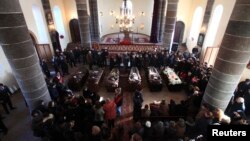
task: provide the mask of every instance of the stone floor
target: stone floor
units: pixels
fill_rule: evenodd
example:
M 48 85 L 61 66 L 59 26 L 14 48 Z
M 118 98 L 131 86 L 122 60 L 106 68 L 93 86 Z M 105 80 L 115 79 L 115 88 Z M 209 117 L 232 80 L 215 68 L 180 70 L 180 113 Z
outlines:
M 2 135 L 4 134 L 0 133 L 0 139 L 3 141 L 40 141 L 40 138 L 37 138 L 32 135 L 32 132 L 30 127 L 31 123 L 31 118 L 29 113 L 29 109 L 26 106 L 22 95 L 21 92 L 16 92 L 11 98 L 14 104 L 17 108 L 16 110 L 10 111 L 10 115 L 6 115 L 3 110 L 1 106 L 0 109 L 0 113 L 6 118 L 2 120 L 6 125 L 8 127 L 9 131 L 7 135 Z M 147 81 L 146 83 L 145 77 L 143 77 L 144 72 L 141 72 L 142 78 L 143 89 L 142 91 L 144 99 L 144 104 L 148 104 L 154 101 L 154 100 L 159 101 L 163 99 L 165 99 L 168 103 L 170 99 L 173 99 L 177 101 L 177 103 L 184 99 L 186 99 L 186 96 L 183 91 L 179 92 L 169 92 L 167 88 L 164 83 L 164 85 L 162 91 L 158 92 L 150 92 L 147 86 Z M 101 82 L 103 83 L 100 89 L 99 94 L 104 98 L 113 98 L 114 94 L 106 91 L 105 87 L 103 86 L 105 82 Z M 76 68 L 70 70 L 70 72 L 74 72 L 78 69 Z M 108 72 L 104 73 L 107 74 Z

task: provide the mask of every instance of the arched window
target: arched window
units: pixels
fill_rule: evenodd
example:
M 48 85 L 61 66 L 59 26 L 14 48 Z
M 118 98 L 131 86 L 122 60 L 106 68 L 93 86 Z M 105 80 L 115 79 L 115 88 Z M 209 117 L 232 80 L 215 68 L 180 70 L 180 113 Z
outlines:
M 57 6 L 56 5 L 53 9 L 54 18 L 55 22 L 56 30 L 58 31 L 59 35 L 61 35 L 65 36 L 65 31 L 63 23 L 63 20 L 60 8 Z
M 207 33 L 206 38 L 204 43 L 204 47 L 213 46 L 214 46 L 214 43 L 217 32 L 219 26 L 219 22 L 220 23 L 223 11 L 223 6 L 221 5 L 217 5 L 212 15 L 212 17 L 209 24 Z
M 42 15 L 40 8 L 36 5 L 32 5 L 32 11 L 35 21 L 38 33 L 39 44 L 40 43 L 48 43 L 48 37 L 46 33 L 47 29 Z
M 200 30 L 202 19 L 203 11 L 202 7 L 197 7 L 195 11 L 192 19 L 192 23 L 190 32 L 189 37 L 187 41 L 187 43 L 188 47 L 194 48 L 192 47 L 196 46 L 198 37 Z
M 182 21 L 177 21 L 175 27 L 174 37 L 173 42 L 178 43 L 182 43 L 183 36 L 185 28 L 185 23 Z

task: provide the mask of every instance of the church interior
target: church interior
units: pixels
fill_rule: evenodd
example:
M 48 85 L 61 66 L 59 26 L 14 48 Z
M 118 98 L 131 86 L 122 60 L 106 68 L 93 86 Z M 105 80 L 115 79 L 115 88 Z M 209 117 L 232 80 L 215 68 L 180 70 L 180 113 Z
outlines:
M 244 0 L 0 0 L 0 104 L 0 141 L 154 141 L 206 141 L 208 136 L 208 125 L 250 125 L 250 0 Z

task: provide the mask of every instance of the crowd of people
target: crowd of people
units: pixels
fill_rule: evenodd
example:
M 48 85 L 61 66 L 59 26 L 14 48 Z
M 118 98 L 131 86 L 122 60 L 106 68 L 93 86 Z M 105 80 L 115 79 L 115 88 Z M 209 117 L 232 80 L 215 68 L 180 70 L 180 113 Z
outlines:
M 139 140 L 148 141 L 162 141 L 167 139 L 175 141 L 178 140 L 206 140 L 207 134 L 207 126 L 210 125 L 234 124 L 239 125 L 249 125 L 249 120 L 248 122 L 247 116 L 249 116 L 250 100 L 250 79 L 240 82 L 236 90 L 232 99 L 225 112 L 218 108 L 214 109 L 209 106 L 205 103 L 202 103 L 202 98 L 210 76 L 211 76 L 213 67 L 209 66 L 205 63 L 201 65 L 197 59 L 191 58 L 184 59 L 183 55 L 180 60 L 178 56 L 174 56 L 176 61 L 173 67 L 175 71 L 180 77 L 184 85 L 183 87 L 188 97 L 186 100 L 182 100 L 179 104 L 171 98 L 168 105 L 165 99 L 159 102 L 154 100 L 150 105 L 146 104 L 144 108 L 141 111 L 141 118 L 136 117 L 136 121 L 130 131 L 130 136 L 132 139 L 134 134 L 141 139 Z M 175 117 L 177 118 L 174 120 L 168 118 Z
M 168 66 L 173 67 L 177 62 L 187 58 L 191 57 L 191 54 L 186 52 L 185 53 L 184 55 L 178 52 L 177 53 L 173 52 L 169 53 L 167 50 L 159 51 L 155 51 L 151 52 L 147 51 L 141 52 L 142 51 L 136 52 L 113 53 L 109 53 L 106 49 L 99 50 L 91 49 L 93 50 L 84 49 L 76 47 L 75 49 L 71 50 L 65 50 L 62 52 L 57 51 L 53 57 L 51 61 L 56 72 L 61 72 L 62 75 L 66 75 L 69 73 L 68 70 L 68 66 L 74 67 L 78 63 L 87 64 L 89 65 L 89 69 L 92 69 L 93 64 L 94 65 L 100 67 L 105 67 L 108 65 L 111 69 L 115 67 L 119 68 L 123 67 L 127 69 L 133 67 L 137 67 L 140 71 L 142 68 L 146 68 L 150 66 L 155 66 L 153 67 L 159 68 L 164 66 Z M 45 76 L 50 76 L 49 72 L 49 68 L 46 61 L 45 60 L 41 60 L 41 64 L 43 72 L 47 75 Z M 195 58 L 193 55 L 193 59 Z
M 101 54 L 95 51 L 81 50 L 76 47 L 74 50 L 59 52 L 56 53 L 52 60 L 53 68 L 57 74 L 54 76 L 46 75 L 46 80 L 51 97 L 53 101 L 46 105 L 41 101 L 40 106 L 33 110 L 32 115 L 32 129 L 35 136 L 40 137 L 44 140 L 55 141 L 61 140 L 64 141 L 76 141 L 81 140 L 98 141 L 101 139 L 111 139 L 112 130 L 114 127 L 115 118 L 120 115 L 121 110 L 120 110 L 122 102 L 122 92 L 121 88 L 117 88 L 113 99 L 109 99 L 103 100 L 97 93 L 90 91 L 87 86 L 82 90 L 82 95 L 76 95 L 65 85 L 64 76 L 69 74 L 68 66 L 74 67 L 81 64 L 89 65 L 89 69 L 92 69 L 93 65 L 101 66 L 106 64 L 106 62 L 94 59 L 92 59 Z M 40 63 L 44 73 L 50 71 L 47 63 L 45 61 L 44 64 Z M 104 53 L 108 53 L 103 50 L 102 57 Z
M 32 129 L 35 136 L 40 137 L 44 140 L 55 141 L 61 140 L 64 141 L 78 141 L 83 140 L 96 141 L 101 141 L 101 139 L 113 139 L 112 134 L 112 129 L 114 128 L 115 124 L 114 125 L 115 120 L 119 115 L 119 108 L 122 103 L 122 93 L 121 88 L 116 89 L 115 95 L 113 99 L 101 100 L 100 96 L 96 93 L 92 92 L 85 88 L 82 95 L 75 95 L 66 89 L 62 90 L 63 94 L 62 93 L 55 99 L 46 106 L 42 100 L 40 106 L 33 110 L 32 115 Z
M 246 118 L 249 113 L 250 102 L 246 98 L 250 96 L 250 80 L 239 83 L 231 102 L 225 112 L 220 109 L 211 109 L 206 104 L 202 104 L 202 98 L 207 84 L 213 68 L 206 63 L 201 64 L 197 58 L 191 54 L 187 53 L 162 51 L 146 52 L 137 52 L 114 54 L 109 53 L 107 50 L 84 50 L 77 48 L 69 51 L 57 52 L 52 60 L 52 65 L 56 75 L 51 75 L 51 69 L 45 60 L 41 60 L 41 67 L 45 75 L 48 88 L 52 101 L 47 105 L 41 100 L 39 106 L 32 111 L 32 129 L 35 137 L 40 137 L 45 141 L 82 141 L 80 140 L 99 141 L 105 140 L 114 141 L 121 140 L 125 133 L 124 126 L 115 124 L 115 120 L 121 115 L 122 98 L 123 90 L 119 88 L 115 90 L 115 94 L 113 99 L 107 99 L 103 100 L 97 93 L 90 91 L 86 86 L 83 90 L 82 96 L 75 94 L 65 85 L 64 76 L 70 74 L 68 66 L 74 67 L 80 64 L 88 65 L 90 70 L 94 66 L 103 67 L 109 66 L 110 70 L 114 67 L 128 69 L 131 67 L 136 67 L 140 70 L 152 66 L 156 67 L 159 71 L 166 66 L 173 68 L 176 73 L 181 79 L 183 83 L 183 88 L 188 97 L 187 99 L 182 101 L 178 104 L 172 98 L 169 103 L 164 99 L 158 103 L 154 103 L 147 105 L 143 108 L 143 95 L 141 90 L 135 90 L 133 97 L 133 116 L 134 124 L 130 129 L 128 133 L 129 138 L 133 141 L 152 141 L 150 140 L 162 141 L 166 139 L 171 140 L 186 140 L 190 139 L 205 140 L 206 136 L 206 126 L 212 124 L 249 124 Z M 12 110 L 14 108 L 10 100 L 9 95 L 4 86 L 0 84 L 0 90 L 1 98 L 6 108 L 7 103 Z M 180 117 L 176 120 L 168 120 L 167 118 L 162 120 L 151 120 L 150 117 L 172 117 L 170 116 Z M 6 131 L 4 127 L 0 121 L 0 128 Z M 4 94 L 8 95 L 4 98 Z

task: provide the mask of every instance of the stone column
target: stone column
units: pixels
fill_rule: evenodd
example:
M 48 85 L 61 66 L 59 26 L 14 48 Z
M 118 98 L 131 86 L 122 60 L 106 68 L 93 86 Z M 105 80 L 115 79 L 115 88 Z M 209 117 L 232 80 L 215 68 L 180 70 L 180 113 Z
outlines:
M 46 21 L 48 25 L 49 25 L 53 24 L 54 26 L 54 22 L 51 10 L 51 8 L 49 0 L 41 0 L 43 7 Z
M 48 30 L 50 35 L 50 38 L 52 43 L 54 54 L 56 51 L 57 50 L 62 51 L 61 47 L 60 42 L 57 42 L 57 39 L 55 37 L 55 24 L 53 18 L 50 4 L 49 0 L 41 0 L 43 7 L 44 12 L 47 25 Z
M 90 13 L 91 25 L 90 31 L 91 35 L 91 40 L 97 42 L 101 41 L 100 40 L 99 24 L 98 15 L 98 9 L 97 0 L 89 0 Z
M 81 38 L 81 43 L 83 48 L 91 48 L 91 40 L 90 36 L 89 21 L 89 17 L 87 11 L 87 1 L 85 0 L 76 0 L 76 4 L 78 17 L 80 32 Z
M 159 35 L 160 23 L 161 15 L 160 17 L 161 13 L 161 5 L 160 5 L 162 0 L 154 0 L 154 4 L 153 15 L 152 22 L 151 31 L 150 42 L 154 43 L 158 43 L 159 41 L 159 37 L 158 37 Z
M 205 35 L 206 35 L 208 27 L 208 26 L 210 19 L 212 11 L 213 6 L 214 4 L 214 0 L 207 0 L 207 3 L 204 16 L 203 19 L 203 20 L 200 32 L 201 33 Z M 201 49 L 201 53 L 200 58 L 202 61 L 204 54 L 205 50 Z M 202 49 L 202 46 L 201 47 Z
M 165 26 L 165 20 L 166 6 L 166 0 L 162 0 L 161 5 L 161 9 L 160 22 L 159 37 L 159 42 L 162 42 L 163 35 Z
M 220 108 L 223 110 L 225 110 L 240 80 L 243 71 L 250 59 L 250 0 L 237 0 L 235 5 L 231 16 L 224 36 L 220 48 L 214 67 L 212 74 L 210 78 L 203 98 L 203 102 L 209 104 L 213 108 Z
M 207 30 L 211 15 L 213 6 L 214 4 L 214 0 L 207 0 L 207 3 L 204 16 L 203 19 L 202 26 L 200 27 L 202 27 L 200 32 L 206 34 Z
M 175 29 L 176 19 L 178 3 L 178 0 L 168 0 L 167 8 L 166 19 L 165 26 L 163 45 L 164 48 L 169 49 L 171 50 L 173 38 L 173 36 Z
M 35 108 L 38 104 L 41 99 L 46 103 L 51 100 L 44 77 L 43 73 L 41 70 L 38 57 L 34 46 L 33 45 L 32 40 L 29 34 L 27 26 L 18 0 L 0 0 L 0 20 L 1 18 L 0 27 L 0 43 L 11 67 L 14 75 L 17 81 L 27 103 L 29 107 L 30 111 Z

